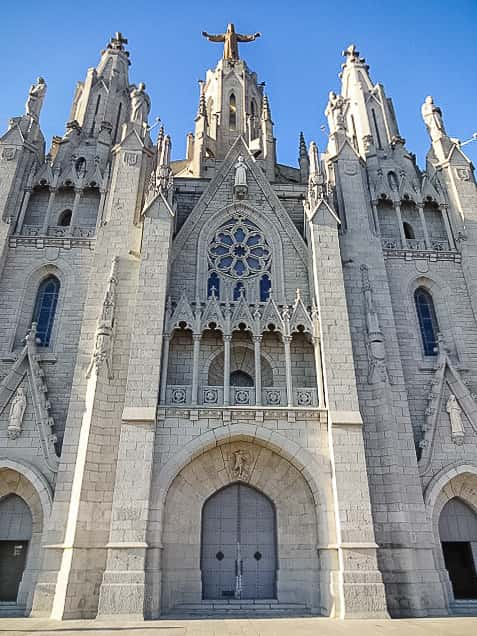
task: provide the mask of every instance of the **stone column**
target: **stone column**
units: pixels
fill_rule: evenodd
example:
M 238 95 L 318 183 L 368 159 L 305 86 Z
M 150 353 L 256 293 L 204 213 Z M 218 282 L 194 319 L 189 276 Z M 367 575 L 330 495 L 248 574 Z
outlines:
M 254 351 L 255 373 L 255 403 L 257 406 L 261 405 L 262 386 L 261 367 L 261 347 L 262 335 L 258 336 L 254 336 Z
M 292 338 L 291 336 L 283 336 L 284 349 L 285 355 L 286 378 L 287 400 L 287 405 L 291 408 L 293 405 L 293 388 L 292 377 L 291 358 L 290 345 Z
M 199 369 L 199 362 L 200 348 L 201 334 L 194 333 L 192 337 L 193 337 L 193 358 L 192 381 L 191 401 L 192 405 L 197 405 L 198 401 L 198 391 Z
M 223 372 L 224 370 L 223 390 L 224 396 L 223 400 L 224 406 L 228 406 L 230 403 L 230 349 L 231 345 L 232 335 L 223 335 L 224 349 L 224 365 Z
M 421 223 L 424 235 L 424 237 L 426 249 L 430 249 L 431 247 L 427 226 L 424 213 L 424 207 L 422 203 L 421 203 L 419 204 L 418 205 L 418 210 Z
M 323 373 L 320 341 L 319 337 L 313 337 L 314 352 L 317 384 L 318 392 L 318 402 L 319 408 L 325 408 L 325 398 L 323 386 Z
M 444 223 L 449 244 L 449 247 L 452 251 L 456 249 L 456 247 L 449 220 L 448 213 L 448 206 L 443 204 L 442 216 Z
M 32 190 L 31 186 L 30 188 L 25 188 L 24 195 L 16 228 L 16 233 L 21 234 L 22 229 L 28 205 L 31 196 Z
M 75 188 L 75 195 L 72 209 L 71 220 L 68 234 L 73 237 L 74 231 L 77 218 L 78 208 L 82 193 L 82 190 Z
M 401 212 L 400 203 L 398 202 L 394 202 L 394 206 L 396 213 L 399 228 L 401 240 L 402 248 L 406 249 L 407 247 L 407 240 L 405 234 L 404 229 Z
M 170 340 L 171 336 L 167 332 L 163 336 L 163 357 L 161 371 L 161 377 L 160 400 L 160 404 L 165 404 L 166 402 L 167 381 L 168 367 Z
M 51 212 L 54 202 L 56 194 L 56 188 L 50 188 L 50 194 L 42 228 L 42 234 L 46 236 L 47 234 L 50 221 Z

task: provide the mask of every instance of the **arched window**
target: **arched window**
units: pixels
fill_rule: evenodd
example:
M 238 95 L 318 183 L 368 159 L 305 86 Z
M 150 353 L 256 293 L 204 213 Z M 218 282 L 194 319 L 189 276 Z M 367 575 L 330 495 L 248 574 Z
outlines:
M 432 297 L 426 289 L 420 287 L 415 291 L 414 296 L 421 334 L 422 341 L 425 355 L 432 356 L 437 354 L 437 334 L 439 330 Z
M 261 302 L 265 302 L 269 299 L 271 288 L 271 282 L 270 278 L 268 274 L 265 274 L 260 280 L 260 300 Z
M 85 176 L 86 172 L 86 160 L 84 157 L 80 157 L 76 160 L 75 165 L 75 170 L 78 177 L 82 177 Z
M 55 276 L 51 275 L 43 280 L 38 289 L 32 321 L 37 323 L 37 336 L 40 341 L 40 346 L 48 346 L 50 342 L 51 334 L 54 321 L 58 298 L 60 287 L 60 282 Z
M 393 190 L 398 191 L 399 187 L 399 184 L 398 179 L 396 175 L 397 174 L 392 171 L 390 171 L 387 176 L 388 180 L 389 187 Z
M 64 227 L 70 226 L 71 222 L 72 214 L 72 210 L 68 209 L 67 209 L 63 211 L 62 211 L 59 217 L 58 221 L 58 225 Z
M 403 222 L 403 226 L 405 237 L 408 239 L 415 239 L 415 234 L 412 225 L 407 222 Z
M 229 100 L 229 127 L 231 130 L 235 130 L 237 125 L 237 112 L 236 99 L 234 93 L 231 93 Z
M 208 278 L 207 293 L 209 299 L 212 295 L 212 291 L 214 291 L 216 298 L 220 298 L 220 279 L 216 272 L 212 272 Z
M 230 386 L 239 387 L 253 387 L 254 383 L 253 379 L 249 374 L 244 371 L 240 370 L 235 370 L 230 375 Z
M 245 299 L 245 290 L 244 286 L 242 282 L 238 282 L 235 286 L 233 292 L 233 300 L 235 301 L 239 300 L 242 294 L 244 294 L 243 295 Z

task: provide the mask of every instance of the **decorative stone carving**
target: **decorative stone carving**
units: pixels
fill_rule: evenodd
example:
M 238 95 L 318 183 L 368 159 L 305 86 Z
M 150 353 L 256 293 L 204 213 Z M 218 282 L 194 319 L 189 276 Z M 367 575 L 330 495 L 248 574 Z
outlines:
M 87 370 L 86 377 L 90 377 L 94 368 L 98 374 L 102 367 L 106 364 L 108 378 L 112 379 L 113 375 L 112 362 L 114 331 L 114 322 L 116 302 L 116 293 L 118 266 L 118 257 L 114 257 L 103 303 L 100 317 L 98 318 L 95 336 L 95 344 L 90 364 Z
M 244 157 L 240 155 L 235 165 L 234 166 L 235 170 L 234 185 L 234 194 L 237 199 L 243 199 L 247 198 L 248 194 L 247 175 L 247 168 L 244 159 Z
M 443 121 L 442 112 L 440 108 L 434 104 L 433 96 L 427 96 L 424 103 L 421 108 L 422 117 L 432 141 L 435 141 L 446 135 Z
M 21 436 L 23 419 L 27 404 L 26 395 L 23 387 L 19 387 L 12 401 L 9 414 L 8 437 L 13 440 Z
M 131 108 L 130 121 L 140 124 L 147 124 L 147 121 L 150 110 L 151 103 L 149 97 L 145 91 L 146 86 L 142 81 L 136 88 L 135 86 L 130 93 L 131 103 Z
M 208 388 L 204 389 L 203 394 L 203 398 L 204 404 L 211 404 L 213 405 L 218 404 L 219 397 L 219 393 L 217 388 Z
M 2 151 L 2 158 L 6 161 L 10 161 L 14 159 L 16 155 L 16 150 L 18 150 L 14 147 L 4 147 Z
M 465 167 L 459 167 L 455 169 L 455 170 L 457 178 L 462 181 L 470 181 L 471 177 L 471 172 L 469 168 Z
M 374 303 L 372 288 L 370 283 L 368 267 L 364 264 L 361 265 L 362 285 L 365 303 L 367 338 L 367 348 L 369 364 L 368 379 L 368 384 L 375 384 L 381 382 L 388 382 L 389 380 L 386 362 L 385 342 L 384 337 L 380 328 L 378 316 Z
M 243 449 L 240 448 L 232 452 L 230 456 L 230 464 L 231 472 L 234 478 L 243 480 L 248 479 L 250 473 L 252 461 L 251 453 Z
M 130 167 L 134 167 L 134 166 L 138 165 L 138 160 L 139 156 L 138 153 L 132 152 L 125 152 L 123 157 L 124 163 Z
M 38 77 L 37 82 L 30 87 L 27 101 L 25 107 L 25 113 L 38 122 L 40 113 L 47 90 L 47 85 L 42 77 Z
M 240 405 L 247 405 L 251 404 L 251 393 L 250 389 L 244 388 L 236 388 L 235 391 L 234 400 L 235 404 Z
M 185 388 L 175 388 L 172 392 L 171 398 L 173 404 L 185 404 L 187 400 L 187 392 Z
M 451 428 L 451 434 L 453 441 L 457 444 L 462 444 L 464 439 L 464 428 L 462 420 L 462 410 L 459 405 L 455 396 L 456 395 L 451 394 L 448 399 L 446 405 L 446 410 L 449 415 Z
M 265 393 L 265 397 L 266 405 L 271 406 L 279 406 L 281 403 L 281 394 L 280 390 L 272 389 L 271 390 L 267 390 Z
M 298 406 L 305 407 L 312 406 L 313 402 L 313 394 L 312 390 L 303 389 L 299 389 L 296 394 L 297 404 Z

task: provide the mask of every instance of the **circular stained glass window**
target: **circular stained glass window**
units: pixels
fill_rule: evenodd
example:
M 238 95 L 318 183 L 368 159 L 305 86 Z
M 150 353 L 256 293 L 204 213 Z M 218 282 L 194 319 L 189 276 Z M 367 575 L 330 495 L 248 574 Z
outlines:
M 261 230 L 252 222 L 247 219 L 239 218 L 233 218 L 220 227 L 209 247 L 208 255 L 211 266 L 221 273 L 240 279 L 258 275 L 270 268 L 271 251 Z

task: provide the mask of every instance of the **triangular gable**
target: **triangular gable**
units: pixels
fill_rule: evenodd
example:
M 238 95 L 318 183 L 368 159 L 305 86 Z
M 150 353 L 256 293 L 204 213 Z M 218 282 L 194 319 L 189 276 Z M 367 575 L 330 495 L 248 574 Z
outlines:
M 184 322 L 188 328 L 195 332 L 196 330 L 196 319 L 188 300 L 183 293 L 167 325 L 168 332 L 171 333 L 173 329 L 179 328 L 180 323 Z
M 4 133 L 0 138 L 0 143 L 4 144 L 21 146 L 25 141 L 25 137 L 18 123 L 17 123 Z
M 214 293 L 208 301 L 204 311 L 201 318 L 201 330 L 202 330 L 208 327 L 210 323 L 214 323 L 218 327 L 224 332 L 226 328 L 226 322 L 224 316 L 218 303 L 216 297 Z
M 297 288 L 297 294 L 295 302 L 294 302 L 292 314 L 290 320 L 290 333 L 297 331 L 299 326 L 303 327 L 305 332 L 307 332 L 313 335 L 313 327 L 311 319 L 309 314 L 305 307 L 301 298 L 300 290 Z
M 266 304 L 262 314 L 261 321 L 261 330 L 263 331 L 268 330 L 268 325 L 273 324 L 275 327 L 275 331 L 279 331 L 280 333 L 285 334 L 285 326 L 282 317 L 276 304 L 271 294 Z
M 460 373 L 451 360 L 440 333 L 438 339 L 438 345 L 439 351 L 435 366 L 435 373 L 431 383 L 431 388 L 428 399 L 428 405 L 425 413 L 426 419 L 423 429 L 423 435 L 419 445 L 421 450 L 421 455 L 419 459 L 419 466 L 422 474 L 426 473 L 430 466 L 434 447 L 437 426 L 442 409 L 443 399 L 446 383 L 450 391 L 455 396 L 458 403 L 476 433 L 477 433 L 477 404 L 462 378 Z
M 56 437 L 53 432 L 54 426 L 54 420 L 50 413 L 51 406 L 47 396 L 48 391 L 43 370 L 40 365 L 36 339 L 36 324 L 34 323 L 25 340 L 26 344 L 5 378 L 0 383 L 0 414 L 5 410 L 27 374 L 35 415 L 35 421 L 38 429 L 40 442 L 45 462 L 48 468 L 55 473 L 58 469 L 58 458 L 56 454 L 54 445 L 56 441 Z
M 314 208 L 307 210 L 307 215 L 310 220 L 316 220 L 319 224 L 328 225 L 327 221 L 331 220 L 333 225 L 341 226 L 341 221 L 333 209 L 325 199 L 321 199 Z
M 231 147 L 217 173 L 201 196 L 195 207 L 180 229 L 173 243 L 172 260 L 174 261 L 183 250 L 194 233 L 196 233 L 204 212 L 233 168 L 239 155 L 243 156 L 247 168 L 250 174 L 255 180 L 281 224 L 282 228 L 287 234 L 304 264 L 306 265 L 306 244 L 273 189 L 264 176 L 255 159 L 250 152 L 242 137 L 240 135 Z M 247 204 L 247 201 L 239 202 Z
M 434 202 L 439 202 L 439 197 L 438 193 L 428 175 L 424 173 L 421 185 L 421 195 L 422 201 L 427 201 L 429 196 Z
M 254 332 L 255 321 L 250 311 L 249 307 L 242 293 L 238 302 L 235 307 L 231 320 L 231 330 L 237 329 L 240 323 L 244 323 L 250 331 Z

